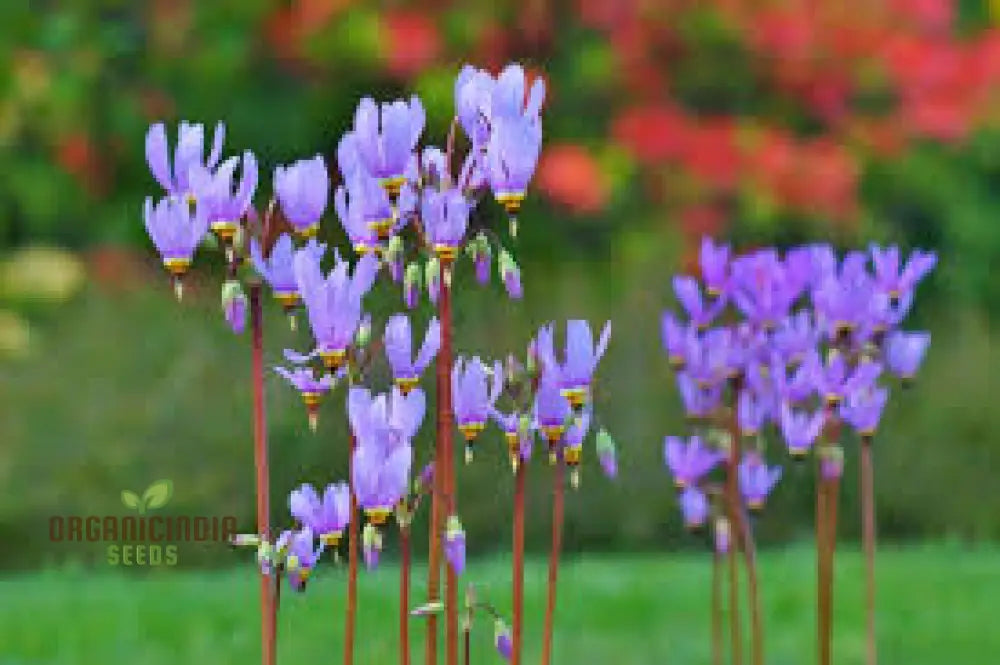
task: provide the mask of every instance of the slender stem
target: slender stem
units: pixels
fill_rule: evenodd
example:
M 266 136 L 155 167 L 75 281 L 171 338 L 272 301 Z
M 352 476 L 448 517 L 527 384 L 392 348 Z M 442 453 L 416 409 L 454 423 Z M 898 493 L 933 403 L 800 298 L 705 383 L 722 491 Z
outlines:
M 713 548 L 712 590 L 711 626 L 712 660 L 713 665 L 722 665 L 723 657 L 722 612 L 722 557 L 718 550 Z
M 755 543 L 749 520 L 744 517 L 743 522 L 743 552 L 748 584 L 748 594 L 750 603 L 751 623 L 751 657 L 753 665 L 763 665 L 763 633 L 756 560 L 756 550 Z
M 726 477 L 725 494 L 729 522 L 735 529 L 735 535 L 730 546 L 728 555 L 729 571 L 729 607 L 732 665 L 740 665 L 742 661 L 742 642 L 739 603 L 739 585 L 737 553 L 743 533 L 742 514 L 738 483 L 738 468 L 740 451 L 738 431 L 731 439 Z
M 254 453 L 256 474 L 257 528 L 261 538 L 270 539 L 269 502 L 269 474 L 264 396 L 263 361 L 263 322 L 260 283 L 250 283 L 249 294 L 251 315 Z M 271 578 L 262 572 L 260 582 L 261 630 L 262 640 L 262 664 L 273 665 L 276 661 L 276 610 Z
M 525 465 L 522 460 L 515 473 L 514 511 L 513 528 L 513 586 L 512 597 L 513 601 L 512 622 L 512 665 L 520 665 L 522 653 L 523 602 L 524 588 L 524 551 L 525 501 Z
M 553 475 L 553 499 L 552 540 L 549 560 L 548 575 L 547 602 L 544 627 L 543 642 L 542 665 L 549 665 L 551 661 L 552 644 L 555 612 L 556 606 L 556 589 L 564 516 L 564 478 L 565 466 L 561 459 L 557 462 Z
M 866 618 L 867 640 L 867 665 L 877 665 L 877 650 L 875 626 L 875 571 L 876 535 L 872 449 L 871 440 L 867 437 L 862 437 L 860 473 L 863 514 L 863 541 L 866 563 Z
M 469 665 L 471 658 L 471 627 L 467 626 L 463 629 L 463 653 L 464 657 L 463 661 L 464 665 Z
M 839 480 L 836 476 L 825 481 L 827 488 L 827 506 L 825 549 L 825 577 L 824 584 L 826 588 L 825 597 L 826 605 L 826 616 L 828 621 L 826 638 L 829 662 L 832 662 L 833 616 L 834 592 L 834 569 L 836 542 L 836 529 L 838 513 L 839 487 Z
M 439 317 L 441 328 L 441 345 L 437 356 L 438 366 L 438 434 L 442 444 L 444 478 L 443 482 L 444 516 L 456 514 L 456 493 L 454 465 L 452 388 L 450 378 L 453 361 L 453 348 L 452 344 L 453 324 L 451 310 L 451 280 L 447 273 L 452 268 L 442 262 L 441 269 L 441 283 L 439 299 Z M 446 665 L 458 665 L 459 622 L 458 617 L 458 582 L 456 572 L 452 566 L 446 565 L 445 593 L 446 645 Z M 439 532 L 437 538 L 442 539 Z
M 732 514 L 730 518 L 731 528 L 736 528 L 736 535 L 730 548 L 731 553 L 734 546 L 741 547 L 748 581 L 748 600 L 750 607 L 751 635 L 751 660 L 753 665 L 763 665 L 763 634 L 756 560 L 756 548 L 750 522 L 741 504 L 738 485 L 738 466 L 740 454 L 740 430 L 736 411 L 734 408 L 730 421 L 730 433 L 732 444 L 730 452 L 730 465 L 727 489 L 730 495 L 729 509 Z M 732 615 L 735 629 L 734 638 L 739 636 L 739 618 L 735 593 L 733 594 Z M 742 647 L 740 640 L 734 640 L 734 654 L 737 644 Z
M 355 494 L 353 488 L 353 464 L 354 452 L 357 442 L 352 431 L 349 438 L 350 446 L 348 482 L 350 486 L 350 515 L 348 539 L 348 573 L 347 606 L 345 614 L 344 645 L 344 665 L 352 665 L 353 661 L 356 618 L 357 588 L 358 573 L 359 527 L 360 518 Z
M 401 665 L 410 665 L 409 628 L 409 600 L 411 557 L 409 527 L 402 527 L 400 531 L 401 563 L 400 582 L 400 604 L 399 613 L 400 647 Z
M 817 572 L 817 614 L 818 662 L 822 665 L 830 665 L 831 659 L 830 622 L 829 609 L 828 562 L 826 554 L 828 547 L 827 542 L 830 534 L 827 522 L 829 515 L 829 500 L 828 481 L 822 477 L 821 470 L 818 475 L 816 491 L 816 508 Z

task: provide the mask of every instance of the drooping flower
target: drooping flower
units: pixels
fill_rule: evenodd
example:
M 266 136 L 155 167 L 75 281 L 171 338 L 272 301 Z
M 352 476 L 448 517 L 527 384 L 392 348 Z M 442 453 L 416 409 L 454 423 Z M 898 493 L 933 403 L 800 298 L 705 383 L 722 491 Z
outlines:
M 422 344 L 415 358 L 413 357 L 411 328 L 409 318 L 404 314 L 398 314 L 391 317 L 387 323 L 384 336 L 385 352 L 396 384 L 405 395 L 417 385 L 420 376 L 437 353 L 440 346 L 440 325 L 436 317 L 432 318 L 429 324 Z
M 381 240 L 387 239 L 395 229 L 396 221 L 388 195 L 375 179 L 361 168 L 346 176 L 346 185 L 339 186 L 335 193 L 334 203 L 337 214 L 356 252 L 362 254 L 375 250 Z
M 739 374 L 745 362 L 745 351 L 740 340 L 731 328 L 712 328 L 692 340 L 686 351 L 685 373 L 702 386 L 723 385 L 726 380 Z
M 664 349 L 668 355 L 668 361 L 673 369 L 680 370 L 686 366 L 688 354 L 697 343 L 697 334 L 694 326 L 686 326 L 680 323 L 670 311 L 664 311 L 661 317 L 661 339 Z
M 535 397 L 534 412 L 534 417 L 538 430 L 542 432 L 548 444 L 549 456 L 549 463 L 554 464 L 558 459 L 558 448 L 566 431 L 567 422 L 573 413 L 572 406 L 562 392 L 557 376 L 550 372 L 543 371 Z
M 462 127 L 474 148 L 483 149 L 489 140 L 493 91 L 496 85 L 495 79 L 487 72 L 465 64 L 461 70 L 456 80 L 454 93 L 457 116 Z
M 311 159 L 298 161 L 288 166 L 277 166 L 274 172 L 274 188 L 284 216 L 298 234 L 307 237 L 315 236 L 319 227 L 319 221 L 325 210 L 328 200 L 330 182 L 326 166 L 322 156 L 317 155 Z
M 575 490 L 579 485 L 579 467 L 582 456 L 583 441 L 589 429 L 591 417 L 590 409 L 586 409 L 572 420 L 564 435 L 562 448 L 563 458 L 570 472 L 570 484 Z
M 350 424 L 358 444 L 353 455 L 353 488 L 359 504 L 364 510 L 370 522 L 377 525 L 384 523 L 396 505 L 406 494 L 412 458 L 411 441 L 424 417 L 425 401 L 424 393 L 417 388 L 405 396 L 395 387 L 390 396 L 382 395 L 373 397 L 367 389 L 351 388 L 348 398 L 348 412 Z
M 843 400 L 845 396 L 872 385 L 882 371 L 881 363 L 867 360 L 863 361 L 851 372 L 842 353 L 832 351 L 825 366 L 815 354 L 807 362 L 812 366 L 806 369 L 811 375 L 815 383 L 816 391 L 829 405 L 837 405 Z
M 510 631 L 505 622 L 497 617 L 494 623 L 494 645 L 499 655 L 506 660 L 510 660 L 512 656 L 513 648 Z
M 839 340 L 845 335 L 862 328 L 868 323 L 872 308 L 874 292 L 874 283 L 863 267 L 863 255 L 856 253 L 845 258 L 840 274 L 832 273 L 813 290 L 812 301 L 820 324 L 824 327 L 827 335 L 833 340 Z
M 356 139 L 357 153 L 369 173 L 380 181 L 391 196 L 398 194 L 425 123 L 425 111 L 419 99 L 413 95 L 408 103 L 400 100 L 378 106 L 373 99 L 366 97 L 361 100 L 355 114 L 353 133 Z
M 464 571 L 466 562 L 466 536 L 459 519 L 455 514 L 448 517 L 444 537 L 444 550 L 447 561 L 457 575 L 461 575 Z
M 701 385 L 686 372 L 679 372 L 676 378 L 677 384 L 687 415 L 692 418 L 707 418 L 717 409 L 721 402 L 722 392 L 722 383 L 717 383 L 709 385 Z
M 922 362 L 931 340 L 930 333 L 926 332 L 918 332 L 910 333 L 899 331 L 894 331 L 887 336 L 885 343 L 885 362 L 890 371 L 905 380 L 913 379 Z
M 181 295 L 181 279 L 188 269 L 196 249 L 208 230 L 207 220 L 197 209 L 193 212 L 185 201 L 167 197 L 154 206 L 150 197 L 146 199 L 144 207 L 144 220 L 147 231 L 154 245 L 157 249 L 168 272 L 173 276 L 178 297 Z
M 673 287 L 678 300 L 690 318 L 691 324 L 698 328 L 704 328 L 711 324 L 712 320 L 722 311 L 726 303 L 725 295 L 721 295 L 708 302 L 703 298 L 697 281 L 693 277 L 681 275 L 673 277 Z
M 473 441 L 484 428 L 494 405 L 499 396 L 503 386 L 503 371 L 501 363 L 497 361 L 489 370 L 477 355 L 468 361 L 463 357 L 457 358 L 452 370 L 452 396 L 456 424 L 465 437 L 467 461 L 471 456 Z
M 347 483 L 328 484 L 321 498 L 311 484 L 304 484 L 290 493 L 288 500 L 290 513 L 302 526 L 308 528 L 319 537 L 321 544 L 330 547 L 336 547 L 341 539 L 343 532 L 350 520 L 350 491 Z
M 231 279 L 223 283 L 221 298 L 223 312 L 226 321 L 235 334 L 242 334 L 245 328 L 248 306 L 248 301 L 239 281 Z
M 768 467 L 757 452 L 748 452 L 743 456 L 737 471 L 739 488 L 745 503 L 752 510 L 758 510 L 763 507 L 767 497 L 779 479 L 782 471 L 780 467 Z
M 198 164 L 192 166 L 189 172 L 190 186 L 198 206 L 209 223 L 209 227 L 225 245 L 228 250 L 239 227 L 240 221 L 249 209 L 258 181 L 258 168 L 256 159 L 250 151 L 245 151 L 242 158 L 241 178 L 235 192 L 233 180 L 235 170 L 239 160 L 235 157 L 226 160 L 214 170 Z
M 674 478 L 675 485 L 680 489 L 697 485 L 699 481 L 725 459 L 724 454 L 705 445 L 701 437 L 696 435 L 691 437 L 686 443 L 680 438 L 675 436 L 666 436 L 664 442 L 664 456 L 667 467 Z
M 802 310 L 783 319 L 778 325 L 771 338 L 773 347 L 783 358 L 786 362 L 793 363 L 801 362 L 809 351 L 816 348 L 819 341 L 819 334 L 812 320 L 811 313 L 807 310 Z
M 568 320 L 566 326 L 566 343 L 563 363 L 559 363 L 553 350 L 553 328 L 551 324 L 541 328 L 537 337 L 537 350 L 546 372 L 558 377 L 560 387 L 564 395 L 575 408 L 582 408 L 589 400 L 591 382 L 598 363 L 607 349 L 611 332 L 611 321 L 606 322 L 596 346 L 588 321 L 583 320 Z
M 192 168 L 196 166 L 213 170 L 221 159 L 222 147 L 225 135 L 225 127 L 223 123 L 218 123 L 215 129 L 212 146 L 208 156 L 204 154 L 204 125 L 181 122 L 178 129 L 178 140 L 171 167 L 166 129 L 163 123 L 157 123 L 151 126 L 146 135 L 145 148 L 146 160 L 153 176 L 169 195 L 179 198 L 188 198 L 192 193 L 189 176 Z
M 513 471 L 517 471 L 521 462 L 530 459 L 533 440 L 533 425 L 529 416 L 515 412 L 505 414 L 492 407 L 490 411 L 490 417 L 497 423 L 504 435 L 507 446 L 508 455 Z
M 467 228 L 471 205 L 459 189 L 449 189 L 444 192 L 429 188 L 423 192 L 421 215 L 428 241 L 441 261 L 446 264 L 454 261 L 461 245 Z
M 723 294 L 727 289 L 730 248 L 725 245 L 716 245 L 709 236 L 703 237 L 699 256 L 702 279 L 705 285 L 707 293 L 710 297 L 716 298 Z
M 255 269 L 271 287 L 275 297 L 287 311 L 300 303 L 300 296 L 294 270 L 294 258 L 296 253 L 305 252 L 311 256 L 311 261 L 319 262 L 326 248 L 326 244 L 318 242 L 312 237 L 305 246 L 297 250 L 290 235 L 284 232 L 276 240 L 268 256 L 264 257 L 260 244 L 256 238 L 250 239 L 250 256 Z
M 524 199 L 528 184 L 534 174 L 540 152 L 542 135 L 541 120 L 537 117 L 498 117 L 494 115 L 485 161 L 485 168 L 488 181 L 496 200 L 512 215 L 518 212 Z
M 339 368 L 346 356 L 347 347 L 351 344 L 362 318 L 362 298 L 373 285 L 379 266 L 377 258 L 370 254 L 361 257 L 356 264 L 353 275 L 349 274 L 349 264 L 335 254 L 336 262 L 334 267 L 325 278 L 321 272 L 319 255 L 308 252 L 297 252 L 293 262 L 296 279 L 302 299 L 305 303 L 310 324 L 319 352 L 327 366 L 333 369 Z
M 753 390 L 740 390 L 737 405 L 737 420 L 741 435 L 749 437 L 756 436 L 766 421 L 769 414 L 768 403 L 764 396 L 757 395 Z
M 898 247 L 893 246 L 883 249 L 873 244 L 870 249 L 877 287 L 895 300 L 914 289 L 917 283 L 935 267 L 937 260 L 936 253 L 914 250 L 900 271 L 900 252 Z
M 308 580 L 324 548 L 322 543 L 314 550 L 314 534 L 310 528 L 305 527 L 298 531 L 286 531 L 281 534 L 277 545 L 279 550 L 284 552 L 284 571 L 292 588 L 296 591 L 304 591 Z
M 790 454 L 794 457 L 801 457 L 806 454 L 822 431 L 825 421 L 825 415 L 822 410 L 818 410 L 812 414 L 805 412 L 796 412 L 786 401 L 781 404 L 780 419 L 780 427 Z
M 730 282 L 730 292 L 732 301 L 740 312 L 754 325 L 770 330 L 781 320 L 787 316 L 791 306 L 798 297 L 805 284 L 805 278 L 791 273 L 791 267 L 784 264 L 774 249 L 764 249 L 735 258 L 731 263 Z
M 709 512 L 709 507 L 707 498 L 703 492 L 694 486 L 688 486 L 679 494 L 679 502 L 685 526 L 689 529 L 697 529 L 704 525 Z
M 853 426 L 862 437 L 873 437 L 888 398 L 888 391 L 884 388 L 873 386 L 865 386 L 850 392 L 840 406 L 839 411 L 841 418 Z
M 306 366 L 295 367 L 290 370 L 280 366 L 273 368 L 275 372 L 284 378 L 295 388 L 299 391 L 307 411 L 308 420 L 310 429 L 315 431 L 318 424 L 318 407 L 322 395 L 329 391 L 333 385 L 335 378 L 332 374 L 325 374 L 317 380 L 313 368 Z M 308 362 L 309 356 L 301 356 L 286 349 L 286 355 L 292 362 L 301 363 Z

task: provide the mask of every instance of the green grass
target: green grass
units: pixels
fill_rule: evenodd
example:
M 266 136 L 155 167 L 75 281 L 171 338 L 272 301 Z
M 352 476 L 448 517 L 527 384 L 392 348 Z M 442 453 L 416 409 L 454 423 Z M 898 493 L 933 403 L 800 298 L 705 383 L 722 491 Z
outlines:
M 134 577 L 111 571 L 52 571 L 9 578 L 0 583 L 0 664 L 125 664 L 129 665 L 254 663 L 258 658 L 257 584 L 252 568 L 215 573 L 178 571 Z M 575 558 L 561 568 L 554 662 L 559 665 L 600 663 L 697 665 L 708 662 L 708 610 L 709 558 L 698 555 Z M 994 609 L 1000 588 L 1000 551 L 942 546 L 881 551 L 879 562 L 879 642 L 883 665 L 928 665 L 989 663 L 1000 650 L 1000 631 L 996 631 Z M 769 665 L 801 665 L 814 662 L 813 553 L 804 547 L 765 553 L 761 559 Z M 304 595 L 282 594 L 279 657 L 281 663 L 340 663 L 344 580 L 343 570 L 324 566 Z M 374 573 L 362 573 L 359 607 L 359 641 L 356 662 L 363 665 L 396 663 L 397 616 L 397 570 L 388 565 Z M 840 665 L 863 662 L 862 560 L 856 551 L 845 551 L 838 557 L 835 628 L 835 662 Z M 537 662 L 543 613 L 545 564 L 539 559 L 528 566 L 526 588 L 527 663 Z M 476 583 L 481 595 L 505 611 L 509 608 L 507 561 L 473 561 L 465 580 Z M 473 663 L 497 662 L 491 650 L 492 626 L 485 619 L 475 625 Z M 413 619 L 414 655 L 420 653 L 421 619 Z M 420 602 L 422 571 L 416 571 L 415 602 Z

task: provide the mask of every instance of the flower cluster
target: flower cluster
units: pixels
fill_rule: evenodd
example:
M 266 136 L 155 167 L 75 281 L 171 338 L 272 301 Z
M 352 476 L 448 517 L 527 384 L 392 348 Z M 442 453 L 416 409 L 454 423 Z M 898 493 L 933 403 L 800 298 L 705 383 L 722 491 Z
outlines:
M 842 457 L 839 438 L 840 423 L 846 423 L 862 437 L 873 437 L 888 397 L 888 387 L 879 382 L 888 372 L 906 381 L 912 380 L 930 341 L 927 333 L 902 331 L 899 326 L 911 308 L 917 283 L 935 266 L 936 255 L 915 250 L 903 263 L 897 247 L 848 252 L 841 260 L 827 244 L 793 248 L 782 254 L 773 249 L 763 249 L 739 256 L 705 238 L 700 253 L 700 278 L 676 276 L 672 284 L 685 316 L 664 312 L 662 320 L 662 341 L 672 366 L 677 372 L 677 384 L 687 414 L 699 431 L 687 441 L 668 436 L 665 445 L 665 461 L 681 491 L 680 502 L 687 526 L 704 525 L 711 511 L 708 495 L 720 491 L 708 481 L 713 470 L 725 464 L 738 479 L 739 492 L 747 509 L 760 509 L 780 476 L 780 468 L 768 466 L 765 460 L 767 433 L 777 433 L 794 459 L 813 451 L 819 456 L 823 474 L 838 474 Z

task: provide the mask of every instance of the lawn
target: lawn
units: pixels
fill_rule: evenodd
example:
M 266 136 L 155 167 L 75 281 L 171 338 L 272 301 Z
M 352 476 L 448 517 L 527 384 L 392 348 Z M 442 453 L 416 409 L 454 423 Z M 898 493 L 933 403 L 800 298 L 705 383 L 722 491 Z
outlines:
M 252 664 L 258 657 L 256 581 L 250 568 L 225 572 L 175 572 L 137 577 L 102 571 L 52 571 L 9 577 L 0 583 L 0 661 L 1 665 L 54 664 Z M 561 572 L 555 664 L 588 663 L 697 665 L 708 662 L 708 607 L 709 559 L 695 555 L 574 558 L 568 561 Z M 883 665 L 984 664 L 1000 652 L 1000 631 L 996 631 L 994 609 L 1000 589 L 1000 550 L 939 546 L 882 551 L 879 562 L 879 640 Z M 807 548 L 765 552 L 762 562 L 768 664 L 799 665 L 814 662 L 813 555 Z M 279 659 L 283 663 L 336 663 L 340 660 L 344 571 L 325 566 L 304 595 L 282 594 Z M 396 663 L 397 571 L 389 566 L 361 577 L 358 664 Z M 856 551 L 847 551 L 838 559 L 835 663 L 846 665 L 862 662 L 862 560 Z M 527 663 L 537 659 L 544 603 L 545 562 L 538 559 L 527 569 Z M 477 584 L 481 594 L 505 611 L 508 606 L 508 565 L 504 560 L 473 561 L 466 579 Z M 473 662 L 497 662 L 490 645 L 493 627 L 484 619 L 474 635 Z M 414 654 L 418 653 L 422 619 L 414 619 Z

